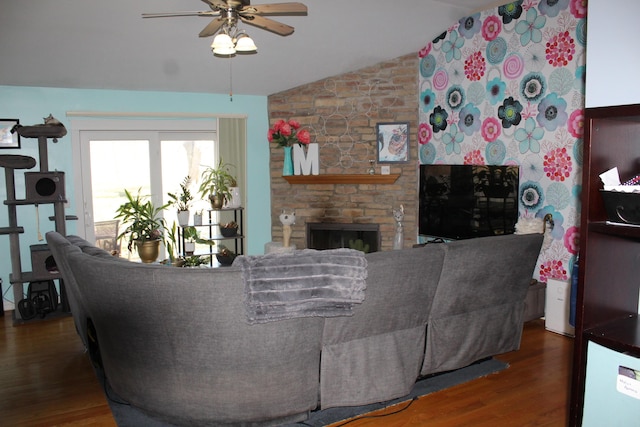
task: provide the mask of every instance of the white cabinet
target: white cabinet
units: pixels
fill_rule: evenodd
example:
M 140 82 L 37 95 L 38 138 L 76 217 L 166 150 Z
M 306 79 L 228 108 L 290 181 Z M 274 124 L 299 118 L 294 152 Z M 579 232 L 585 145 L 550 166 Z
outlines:
M 574 327 L 570 325 L 569 321 L 570 317 L 570 306 L 571 286 L 569 282 L 562 281 L 554 279 L 548 279 L 547 284 L 545 302 L 545 329 L 565 335 L 574 336 Z

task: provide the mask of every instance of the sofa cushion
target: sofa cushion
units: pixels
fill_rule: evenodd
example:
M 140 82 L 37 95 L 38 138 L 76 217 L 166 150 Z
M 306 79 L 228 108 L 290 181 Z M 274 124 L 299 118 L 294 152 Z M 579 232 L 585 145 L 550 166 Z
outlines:
M 464 367 L 482 358 L 514 350 L 519 347 L 522 329 L 522 318 L 527 290 L 532 278 L 543 240 L 542 234 L 487 237 L 457 241 L 444 244 L 445 255 L 442 272 L 428 322 L 426 353 L 421 373 L 425 375 Z
M 417 248 L 378 252 L 367 254 L 368 270 L 366 297 L 363 305 L 354 307 L 353 317 L 325 319 L 321 377 L 321 408 L 348 405 L 362 405 L 402 396 L 409 392 L 417 377 L 423 360 L 426 324 L 441 271 L 444 256 L 443 245 L 435 244 Z

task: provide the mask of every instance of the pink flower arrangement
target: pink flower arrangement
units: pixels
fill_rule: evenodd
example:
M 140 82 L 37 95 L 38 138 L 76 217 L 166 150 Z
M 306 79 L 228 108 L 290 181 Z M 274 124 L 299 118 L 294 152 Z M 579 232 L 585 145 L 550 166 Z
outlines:
M 296 143 L 300 145 L 310 143 L 311 137 L 309 131 L 305 129 L 300 129 L 300 123 L 294 120 L 285 121 L 281 119 L 276 122 L 268 131 L 268 141 L 277 143 L 280 147 L 289 147 Z

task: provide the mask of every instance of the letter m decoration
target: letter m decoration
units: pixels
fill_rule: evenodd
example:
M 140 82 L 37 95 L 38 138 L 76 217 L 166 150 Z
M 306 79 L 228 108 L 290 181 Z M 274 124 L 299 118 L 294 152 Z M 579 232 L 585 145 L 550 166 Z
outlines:
M 319 148 L 318 143 L 308 143 L 306 154 L 304 148 L 297 144 L 293 145 L 293 153 L 294 175 L 319 175 Z

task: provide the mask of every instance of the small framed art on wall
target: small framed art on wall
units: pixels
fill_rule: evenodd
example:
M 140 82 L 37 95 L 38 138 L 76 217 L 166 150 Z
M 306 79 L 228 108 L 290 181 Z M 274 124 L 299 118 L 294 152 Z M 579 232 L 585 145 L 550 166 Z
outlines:
M 409 159 L 409 122 L 394 122 L 392 123 L 379 123 L 376 125 L 377 145 L 377 163 L 406 163 Z
M 0 119 L 0 149 L 20 149 L 20 137 L 18 133 L 14 131 L 12 131 L 15 126 L 19 124 L 19 119 Z

